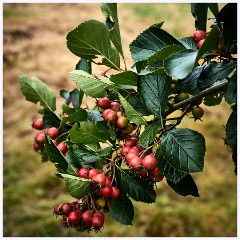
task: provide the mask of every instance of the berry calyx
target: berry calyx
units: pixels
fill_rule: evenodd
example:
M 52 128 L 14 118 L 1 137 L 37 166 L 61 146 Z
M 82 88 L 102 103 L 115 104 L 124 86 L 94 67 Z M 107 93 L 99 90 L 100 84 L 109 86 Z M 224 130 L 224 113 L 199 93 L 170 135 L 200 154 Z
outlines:
M 77 175 L 82 178 L 88 178 L 89 177 L 88 173 L 89 175 L 89 171 L 88 168 L 82 168 L 78 170 Z
M 99 191 L 99 192 L 101 196 L 106 198 L 111 196 L 112 192 L 112 186 L 108 185 L 105 186 L 100 188 Z
M 102 186 L 104 186 L 106 182 L 106 176 L 105 175 L 100 173 L 101 174 L 96 174 L 98 175 L 94 176 L 92 180 L 98 183 Z
M 197 30 L 196 32 L 195 30 L 193 37 L 196 42 L 200 42 L 199 41 L 206 38 L 207 34 L 205 31 L 201 30 Z
M 57 147 L 59 150 L 60 151 L 64 154 L 67 153 L 68 149 L 67 145 L 64 143 L 59 143 L 57 146 Z
M 142 165 L 148 170 L 150 170 L 154 168 L 155 166 L 156 168 L 157 162 L 156 156 L 155 158 L 152 154 L 148 154 L 150 155 L 147 155 L 144 157 L 142 161 Z
M 77 211 L 70 212 L 67 219 L 69 223 L 73 225 L 77 225 L 79 222 L 81 218 L 81 212 L 79 210 L 75 210 Z
M 112 199 L 117 199 L 118 198 L 120 194 L 120 190 L 116 187 L 112 187 L 112 193 L 110 197 Z
M 201 107 L 197 106 L 198 107 L 194 107 L 192 110 L 192 114 L 195 119 L 196 120 L 197 119 L 199 119 L 204 115 L 204 111 Z
M 57 128 L 56 127 L 52 127 L 47 130 L 47 134 L 50 138 L 54 140 L 55 139 L 57 138 L 59 132 Z
M 126 128 L 128 125 L 128 119 L 127 118 L 123 116 L 119 116 L 116 121 L 116 124 L 118 128 Z
M 33 121 L 32 126 L 34 129 L 39 130 L 43 130 L 44 128 L 44 124 L 42 119 L 37 119 Z
M 35 142 L 34 141 L 33 146 L 34 150 L 37 151 L 41 150 L 42 152 L 44 149 L 44 144 Z
M 99 175 L 99 171 L 97 169 L 93 168 L 94 169 L 90 169 L 88 173 L 89 178 L 92 179 L 93 179 L 93 177 L 97 175 L 98 173 Z
M 99 98 L 97 101 L 97 106 L 103 109 L 109 109 L 111 107 L 111 103 L 109 99 L 110 98 L 105 97 L 103 98 Z

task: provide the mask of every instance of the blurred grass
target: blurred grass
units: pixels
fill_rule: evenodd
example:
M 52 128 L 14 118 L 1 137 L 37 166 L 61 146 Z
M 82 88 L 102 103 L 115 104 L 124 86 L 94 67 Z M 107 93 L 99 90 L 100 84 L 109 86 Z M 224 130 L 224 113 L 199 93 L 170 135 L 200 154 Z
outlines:
M 4 61 L 4 127 L 3 138 L 4 142 L 3 165 L 3 205 L 4 209 L 3 222 L 3 233 L 5 237 L 85 237 L 90 236 L 99 237 L 159 237 L 163 236 L 186 237 L 232 237 L 237 235 L 237 182 L 231 157 L 231 151 L 224 144 L 222 139 L 225 135 L 224 126 L 231 110 L 226 103 L 216 107 L 204 107 L 205 113 L 202 123 L 186 117 L 180 126 L 194 129 L 205 135 L 207 148 L 204 173 L 192 174 L 199 188 L 200 198 L 178 196 L 164 181 L 158 184 L 157 192 L 158 196 L 155 204 L 146 204 L 133 201 L 135 208 L 135 216 L 133 226 L 122 226 L 107 216 L 105 226 L 101 233 L 79 233 L 72 229 L 66 229 L 61 225 L 60 218 L 56 219 L 52 213 L 54 205 L 75 200 L 67 192 L 63 181 L 55 176 L 56 170 L 51 163 L 41 163 L 40 157 L 32 151 L 32 140 L 37 131 L 31 130 L 31 120 L 38 116 L 37 111 L 38 107 L 28 102 L 21 96 L 17 82 L 17 77 L 22 74 L 35 75 L 45 81 L 58 92 L 61 88 L 70 89 L 74 86 L 70 80 L 66 78 L 67 72 L 73 69 L 77 60 L 65 47 L 65 37 L 67 32 L 85 19 L 97 18 L 96 10 L 100 12 L 99 5 L 79 4 L 75 5 L 63 4 L 54 5 L 48 4 L 4 4 L 4 37 L 15 27 L 23 31 L 22 27 L 35 26 L 38 31 L 33 32 L 33 39 L 25 42 L 16 38 L 8 38 L 4 44 L 4 53 L 17 53 L 13 63 L 8 61 Z M 123 39 L 123 43 L 129 43 L 142 31 L 155 22 L 165 21 L 164 28 L 176 37 L 190 36 L 194 28 L 194 21 L 189 10 L 189 4 L 119 4 L 119 13 Z M 128 45 L 124 45 L 124 51 L 128 53 Z M 44 20 L 41 15 L 43 7 L 45 12 Z M 131 67 L 130 56 L 127 54 L 128 63 Z M 58 97 L 58 107 L 63 102 Z M 59 24 L 60 19 L 67 24 Z M 40 43 L 35 39 L 41 39 Z M 78 9 L 82 10 L 80 15 Z

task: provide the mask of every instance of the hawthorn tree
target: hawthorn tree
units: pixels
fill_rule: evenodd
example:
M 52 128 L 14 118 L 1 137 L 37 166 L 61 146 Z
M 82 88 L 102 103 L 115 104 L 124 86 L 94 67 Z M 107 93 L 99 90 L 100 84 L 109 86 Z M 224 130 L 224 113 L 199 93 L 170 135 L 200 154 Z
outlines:
M 33 147 L 41 156 L 43 162 L 50 161 L 56 166 L 57 171 L 56 176 L 65 180 L 68 193 L 77 200 L 70 203 L 61 203 L 53 208 L 56 216 L 62 216 L 62 220 L 66 226 L 74 227 L 77 231 L 92 230 L 98 231 L 104 226 L 104 214 L 109 212 L 114 220 L 125 225 L 131 225 L 134 217 L 134 208 L 131 200 L 152 203 L 156 200 L 156 183 L 164 179 L 173 190 L 183 196 L 191 195 L 195 197 L 200 195 L 191 174 L 203 171 L 206 147 L 204 136 L 193 129 L 179 127 L 180 122 L 191 113 L 194 120 L 201 120 L 204 111 L 200 104 L 211 106 L 219 105 L 223 99 L 231 106 L 232 112 L 226 124 L 226 144 L 230 146 L 233 152 L 232 156 L 236 174 L 237 158 L 237 31 L 237 4 L 227 4 L 219 11 L 217 3 L 199 3 L 191 4 L 191 12 L 195 20 L 196 31 L 193 35 L 177 39 L 163 29 L 163 22 L 154 24 L 136 37 L 129 46 L 133 61 L 132 67 L 127 71 L 121 40 L 116 3 L 102 4 L 101 9 L 106 19 L 105 24 L 96 20 L 90 20 L 82 23 L 67 34 L 67 46 L 72 53 L 80 57 L 75 69 L 68 74 L 78 87 L 71 91 L 62 89 L 59 95 L 65 99 L 60 116 L 56 114 L 56 97 L 51 89 L 36 77 L 19 76 L 19 82 L 22 93 L 29 102 L 40 103 L 39 113 L 43 116 L 32 123 L 32 127 L 39 131 L 34 140 Z M 95 100 L 95 107 L 91 110 L 82 100 L 86 96 Z M 106 69 L 92 74 L 92 64 L 104 65 Z M 169 116 L 180 108 L 181 112 L 180 116 Z M 118 73 L 107 76 L 109 69 L 114 69 Z M 212 21 L 211 29 L 207 32 L 206 23 Z M 208 10 L 213 14 L 213 18 L 207 19 Z

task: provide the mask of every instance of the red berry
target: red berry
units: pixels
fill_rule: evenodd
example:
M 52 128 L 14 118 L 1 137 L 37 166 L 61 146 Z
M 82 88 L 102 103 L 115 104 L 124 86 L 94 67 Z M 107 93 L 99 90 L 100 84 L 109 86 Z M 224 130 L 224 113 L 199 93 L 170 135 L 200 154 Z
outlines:
M 56 127 L 52 127 L 47 130 L 47 135 L 52 139 L 56 139 L 58 135 L 59 132 L 57 128 Z
M 139 168 L 135 170 L 143 177 L 146 177 L 148 173 L 148 171 L 142 167 Z
M 81 212 L 78 210 L 71 212 L 70 213 L 68 216 L 68 222 L 73 225 L 77 225 L 79 223 L 81 216 Z
M 87 227 L 91 227 L 92 217 L 92 211 L 90 210 L 85 210 L 87 211 L 83 212 L 81 217 L 82 217 L 84 225 Z
M 149 154 L 150 155 L 147 155 L 143 158 L 142 163 L 143 166 L 148 170 L 150 170 L 154 168 L 154 166 L 155 168 L 157 164 L 157 160 L 153 155 Z
M 65 143 L 59 143 L 57 146 L 58 149 L 64 154 L 68 151 L 68 147 L 67 146 Z
M 127 118 L 123 116 L 119 116 L 118 118 L 117 116 L 116 124 L 118 128 L 126 128 L 128 125 L 128 119 Z
M 120 190 L 116 187 L 112 187 L 112 193 L 110 197 L 112 199 L 117 199 L 118 198 L 120 194 Z
M 61 211 L 62 213 L 61 208 L 63 204 L 60 204 L 58 205 L 54 208 L 54 213 L 57 215 L 61 215 Z
M 130 149 L 128 153 L 133 153 L 137 155 L 139 154 L 139 149 L 137 147 L 134 147 L 130 148 Z
M 123 146 L 121 150 L 121 154 L 125 156 L 126 156 L 131 148 L 131 146 Z
M 116 102 L 111 102 L 111 109 L 114 111 L 116 111 L 120 109 L 120 103 Z
M 106 198 L 111 196 L 112 192 L 112 186 L 108 185 L 105 186 L 100 188 L 99 191 L 99 192 L 101 196 Z
M 117 120 L 117 116 L 116 112 L 110 109 L 106 114 L 105 117 L 106 121 L 111 122 L 113 122 Z
M 103 118 L 106 119 L 106 114 L 107 116 L 108 111 L 112 110 L 110 109 L 105 109 L 102 113 Z
M 97 169 L 93 168 L 94 169 L 90 169 L 88 175 L 90 179 L 94 179 L 92 178 L 97 175 L 98 173 L 99 175 L 99 171 Z
M 131 139 L 127 139 L 124 144 L 125 146 L 129 146 L 133 147 L 137 145 L 135 144 L 137 144 L 135 140 Z
M 134 157 L 128 161 L 129 166 L 133 168 L 137 168 L 137 167 L 141 166 L 142 162 L 141 158 L 137 156 Z
M 105 185 L 111 185 L 112 179 L 108 176 L 106 176 L 106 180 Z
M 44 128 L 44 124 L 42 119 L 37 119 L 33 121 L 32 126 L 33 128 L 39 130 L 43 130 Z
M 199 41 L 197 47 L 199 50 L 201 48 L 205 40 L 206 39 L 203 39 Z
M 34 150 L 37 151 L 41 150 L 42 152 L 44 149 L 44 144 L 35 142 L 34 141 L 33 146 Z
M 132 158 L 137 157 L 138 157 L 138 155 L 134 153 L 128 153 L 125 158 L 127 158 L 125 159 L 129 162 Z
M 206 38 L 207 34 L 205 31 L 201 30 L 197 30 L 196 32 L 195 30 L 193 37 L 195 41 L 199 42 L 201 40 Z
M 99 228 L 103 227 L 104 223 L 104 217 L 103 217 L 100 215 L 96 215 L 96 213 L 95 213 L 92 219 L 92 227 L 94 227 L 96 229 L 101 229 Z
M 35 138 L 35 141 L 38 143 L 44 143 L 45 139 L 45 133 L 41 132 L 37 134 Z
M 103 109 L 109 109 L 111 107 L 111 103 L 109 99 L 110 98 L 105 97 L 103 98 L 99 98 L 97 102 L 98 107 L 102 108 Z
M 96 75 L 97 74 L 102 76 L 107 76 L 105 75 L 106 73 L 106 72 L 102 70 L 99 70 L 98 72 L 97 70 L 96 74 L 95 74 L 94 73 L 94 78 L 99 79 L 97 75 Z
M 94 176 L 92 180 L 99 183 L 101 186 L 104 186 L 106 181 L 106 176 L 105 175 L 100 173 L 101 174 L 96 174 L 98 175 Z
M 63 204 L 61 208 L 63 214 L 65 215 L 69 215 L 71 211 L 72 212 L 74 210 L 73 207 L 73 205 L 69 203 L 65 203 L 67 204 Z
M 90 176 L 88 175 L 89 171 L 88 168 L 82 168 L 78 170 L 77 175 L 82 178 L 87 178 Z

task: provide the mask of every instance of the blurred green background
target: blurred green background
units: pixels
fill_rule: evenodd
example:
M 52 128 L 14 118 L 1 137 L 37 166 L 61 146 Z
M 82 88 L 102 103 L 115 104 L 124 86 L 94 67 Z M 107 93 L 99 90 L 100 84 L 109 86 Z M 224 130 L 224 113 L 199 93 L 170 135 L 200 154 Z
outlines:
M 101 233 L 79 233 L 72 229 L 66 229 L 52 213 L 53 205 L 74 200 L 67 192 L 63 181 L 55 176 L 56 170 L 51 163 L 42 163 L 39 156 L 32 149 L 33 139 L 37 132 L 31 128 L 31 121 L 39 116 L 37 112 L 38 106 L 26 101 L 19 90 L 18 81 L 18 75 L 36 76 L 41 79 L 52 88 L 57 96 L 58 112 L 63 102 L 59 97 L 59 91 L 64 88 L 72 90 L 75 86 L 68 76 L 68 72 L 74 69 L 78 58 L 69 51 L 66 46 L 66 36 L 68 32 L 84 21 L 91 19 L 97 19 L 104 22 L 104 18 L 100 9 L 100 4 L 56 4 L 14 4 L 4 3 L 3 8 L 3 32 L 4 86 L 3 90 L 4 110 L 4 126 L 3 137 L 4 141 L 3 186 L 3 202 L 4 206 L 3 225 L 3 232 L 5 237 L 62 237 L 66 236 L 143 237 L 177 236 L 188 237 L 233 237 L 237 235 L 237 182 L 231 157 L 231 151 L 224 144 L 225 131 L 224 127 L 230 113 L 230 107 L 224 103 L 220 106 L 214 107 L 204 107 L 205 113 L 202 122 L 195 122 L 190 118 L 185 119 L 180 126 L 192 128 L 205 135 L 207 148 L 204 173 L 192 174 L 199 188 L 200 198 L 178 196 L 164 181 L 158 184 L 157 192 L 158 196 L 155 204 L 147 204 L 134 202 L 135 210 L 134 226 L 123 226 L 113 220 L 108 215 L 104 228 Z M 164 21 L 163 29 L 170 32 L 176 38 L 193 35 L 194 29 L 194 20 L 190 12 L 190 4 L 166 4 L 162 3 L 154 4 L 126 4 L 120 3 L 118 9 L 122 38 L 128 69 L 132 64 L 128 46 L 142 31 L 154 23 Z M 93 71 L 99 70 L 102 66 L 94 66 Z

